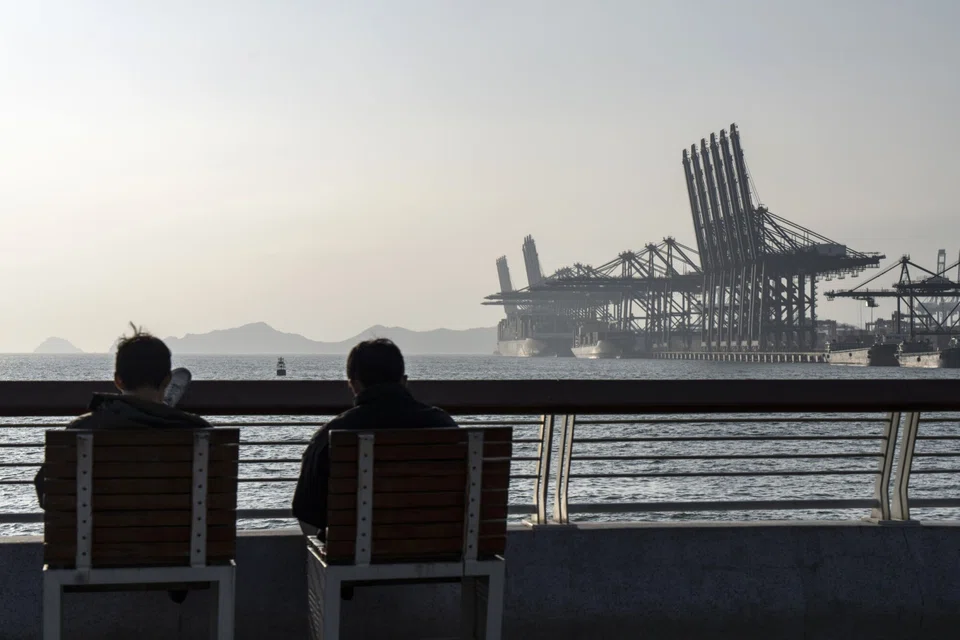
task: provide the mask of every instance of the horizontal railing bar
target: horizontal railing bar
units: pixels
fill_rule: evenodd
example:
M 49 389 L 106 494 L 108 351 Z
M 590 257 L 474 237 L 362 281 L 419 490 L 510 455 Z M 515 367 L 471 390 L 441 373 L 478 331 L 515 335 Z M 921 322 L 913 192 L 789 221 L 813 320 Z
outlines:
M 646 419 L 602 419 L 578 418 L 576 426 L 629 425 L 689 424 L 722 424 L 759 423 L 780 424 L 803 423 L 885 423 L 884 419 L 877 418 L 835 417 L 825 416 L 816 418 L 744 417 L 731 417 L 717 418 L 713 417 L 699 418 L 668 418 Z
M 697 511 L 761 511 L 823 509 L 871 509 L 879 506 L 879 501 L 867 499 L 815 499 L 813 500 L 767 500 L 745 501 L 652 502 L 584 503 L 570 503 L 568 507 L 570 512 L 592 514 L 619 513 Z
M 829 440 L 833 441 L 882 440 L 887 439 L 882 435 L 870 436 L 847 436 L 819 435 L 801 436 L 797 435 L 785 436 L 752 436 L 650 436 L 611 438 L 576 438 L 576 443 L 603 442 L 686 442 L 709 441 L 816 441 Z
M 322 421 L 232 421 L 226 422 L 214 421 L 210 424 L 215 427 L 324 427 L 335 417 L 331 415 L 330 420 Z M 461 420 L 456 421 L 462 426 L 514 426 L 537 425 L 541 423 L 537 420 L 526 419 L 516 420 Z
M 910 498 L 910 504 L 911 508 L 951 508 L 960 507 L 960 498 Z
M 324 421 L 266 421 L 262 422 L 254 421 L 234 421 L 226 422 L 216 421 L 210 422 L 211 426 L 216 427 L 324 427 L 330 420 Z M 333 419 L 334 415 L 329 418 Z
M 584 415 L 799 413 L 814 411 L 825 413 L 937 412 L 960 411 L 960 397 L 955 392 L 955 379 L 853 379 L 841 380 L 751 379 L 703 380 L 638 379 L 634 380 L 473 380 L 411 381 L 409 387 L 414 396 L 428 404 L 439 406 L 456 415 Z M 188 411 L 207 416 L 335 416 L 353 406 L 353 398 L 345 381 L 284 380 L 230 381 L 199 380 L 191 384 L 179 406 Z M 112 381 L 0 381 L 0 417 L 44 416 L 61 417 L 81 414 L 86 410 L 92 393 L 114 391 Z
M 831 470 L 813 471 L 809 470 L 799 471 L 762 471 L 720 472 L 673 472 L 651 473 L 606 473 L 586 474 L 571 473 L 569 478 L 647 478 L 670 477 L 743 477 L 766 476 L 818 476 L 841 475 L 880 475 L 878 470 Z
M 249 459 L 239 458 L 239 464 L 298 464 L 303 460 L 300 458 L 276 459 L 265 458 L 267 459 Z M 43 461 L 27 461 L 25 462 L 16 462 L 10 463 L 0 462 L 0 468 L 39 468 Z M 539 460 L 533 456 L 516 456 L 509 459 L 512 461 L 517 461 L 526 462 Z
M 268 427 L 272 428 L 285 427 L 315 427 L 319 428 L 325 426 L 329 422 L 264 422 L 239 421 L 235 422 L 210 422 L 212 427 L 217 428 Z M 534 427 L 542 423 L 538 420 L 499 420 L 495 421 L 481 420 L 466 420 L 458 419 L 457 422 L 460 426 L 481 427 L 507 426 Z M 0 424 L 0 432 L 4 429 L 66 429 L 70 423 L 38 423 L 36 424 Z
M 37 424 L 0 424 L 0 430 L 7 429 L 63 429 L 67 427 L 69 423 L 39 423 Z
M 953 474 L 960 473 L 960 468 L 954 469 L 920 469 L 914 468 L 911 470 L 911 474 Z
M 922 436 L 918 435 L 916 439 L 919 440 L 960 440 L 960 435 L 926 435 Z
M 41 512 L 31 512 L 29 513 L 0 513 L 0 524 L 17 524 L 42 523 L 44 514 Z
M 294 519 L 291 509 L 237 509 L 237 520 L 288 519 Z M 20 513 L 0 513 L 0 524 L 20 524 L 43 523 L 44 516 L 43 512 L 22 512 Z M 535 511 L 535 506 L 531 504 L 510 504 L 507 510 L 509 515 L 526 515 Z
M 931 452 L 916 452 L 912 455 L 916 458 L 917 457 L 960 457 L 960 452 L 945 452 L 941 453 Z
M 298 478 L 286 476 L 278 477 L 251 477 L 253 478 L 241 477 L 238 478 L 238 483 L 268 483 L 297 482 Z M 0 480 L 0 485 L 34 485 L 33 480 Z M 509 478 L 515 480 L 525 480 L 536 479 L 536 474 L 511 474 Z
M 847 459 L 880 458 L 882 454 L 874 453 L 838 453 L 836 454 L 741 454 L 719 455 L 661 455 L 639 456 L 588 456 L 572 455 L 571 460 L 588 461 L 654 461 L 687 460 L 759 460 L 776 459 L 780 460 L 799 459 Z

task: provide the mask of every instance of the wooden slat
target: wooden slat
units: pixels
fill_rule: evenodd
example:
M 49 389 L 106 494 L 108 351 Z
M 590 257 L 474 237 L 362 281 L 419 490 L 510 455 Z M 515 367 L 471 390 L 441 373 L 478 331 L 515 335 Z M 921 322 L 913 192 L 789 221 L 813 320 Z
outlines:
M 464 533 L 464 525 L 461 519 L 461 522 L 441 523 L 394 524 L 375 524 L 372 528 L 372 538 L 375 542 L 383 540 L 414 539 L 455 539 L 461 543 Z M 327 533 L 327 540 L 331 542 L 338 541 L 356 541 L 356 526 L 344 526 L 342 527 L 329 527 Z M 499 521 L 481 522 L 480 529 L 480 536 L 500 536 L 505 534 L 505 524 Z
M 192 478 L 192 462 L 152 462 L 136 463 L 114 462 L 98 463 L 95 457 L 93 468 L 93 478 Z M 76 463 L 61 463 L 44 465 L 45 479 L 64 478 L 62 479 L 76 478 Z M 221 476 L 236 477 L 238 473 L 238 461 L 223 461 L 210 463 L 208 474 L 212 476 Z
M 189 509 L 179 510 L 139 510 L 97 512 L 95 519 L 96 527 L 152 527 L 175 526 L 190 526 L 193 512 Z M 76 525 L 76 512 L 47 510 L 44 514 L 44 521 L 45 527 L 63 527 Z M 230 525 L 236 522 L 236 510 L 229 510 L 210 510 L 207 515 L 207 521 L 209 525 Z
M 373 504 L 371 562 L 408 562 L 422 560 L 459 559 L 463 555 L 466 491 L 468 480 L 468 441 L 471 430 L 395 430 L 374 432 Z M 352 564 L 356 537 L 356 513 L 358 432 L 332 432 L 330 439 L 331 476 L 328 486 L 328 518 L 326 556 L 329 563 Z M 481 557 L 502 553 L 505 548 L 512 428 L 484 429 L 481 511 L 479 553 Z
M 466 460 L 449 460 L 446 461 L 388 462 L 380 462 L 375 465 L 373 476 L 375 480 L 396 477 L 413 477 L 440 476 L 460 473 L 464 473 L 466 468 Z M 330 465 L 330 478 L 357 478 L 357 464 L 353 462 L 335 462 Z M 485 461 L 483 467 L 484 473 L 502 473 L 509 476 L 510 468 L 510 460 L 496 460 L 494 461 Z
M 128 429 L 91 431 L 94 440 L 91 507 L 93 511 L 91 562 L 94 567 L 185 565 L 190 563 L 192 510 L 194 429 L 168 430 Z M 85 430 L 47 431 L 45 458 L 45 561 L 53 567 L 74 567 L 76 550 L 76 437 Z M 222 429 L 208 432 L 211 444 L 207 460 L 207 563 L 214 564 L 229 562 L 235 555 L 239 429 Z
M 512 427 L 493 427 L 489 428 L 410 429 L 386 429 L 367 431 L 362 432 L 373 434 L 377 446 L 404 445 L 420 445 L 465 444 L 469 441 L 469 433 L 475 431 L 483 431 L 485 442 L 510 442 L 512 438 Z M 329 443 L 334 447 L 347 447 L 356 446 L 360 432 L 354 431 L 331 431 Z
M 150 542 L 185 543 L 191 538 L 191 526 L 133 527 L 117 527 L 99 526 L 95 524 L 93 535 L 93 543 L 146 543 Z M 44 531 L 44 542 L 51 545 L 66 544 L 73 546 L 76 541 L 76 526 L 72 527 L 46 527 Z M 207 526 L 207 540 L 213 542 L 223 542 L 232 540 L 236 538 L 236 523 L 224 526 Z
M 419 477 L 392 477 L 383 479 L 379 482 L 375 479 L 373 485 L 374 494 L 383 493 L 429 492 L 446 491 L 464 491 L 467 483 L 466 472 L 455 475 Z M 328 494 L 355 494 L 357 490 L 357 478 L 330 478 L 328 488 Z M 483 487 L 488 490 L 507 490 L 509 486 L 509 478 L 507 474 L 483 471 Z
M 399 493 L 381 493 L 373 495 L 373 509 L 404 509 L 450 507 L 464 507 L 464 491 L 448 491 L 446 492 Z M 336 494 L 328 496 L 328 510 L 354 510 L 356 505 L 356 499 L 354 495 L 346 494 Z M 485 491 L 482 496 L 484 501 L 490 500 L 494 504 L 498 503 L 494 494 L 503 494 L 501 499 L 506 500 L 507 491 Z
M 410 558 L 427 559 L 447 556 L 460 557 L 463 543 L 461 536 L 456 538 L 389 540 L 375 541 L 372 546 L 372 562 L 380 562 Z M 341 560 L 352 563 L 355 541 L 349 541 L 332 541 L 325 546 L 326 555 L 329 560 Z M 478 541 L 478 552 L 483 555 L 498 554 L 504 552 L 506 536 L 496 536 L 494 537 L 481 537 Z
M 97 436 L 94 436 L 95 445 L 93 458 L 95 463 L 112 462 L 193 462 L 193 445 L 129 446 L 97 446 L 96 441 Z M 77 458 L 76 447 L 47 446 L 45 450 L 45 462 L 51 464 L 75 462 Z M 209 451 L 209 459 L 216 461 L 226 461 L 238 459 L 239 445 L 229 445 L 227 446 L 210 446 Z
M 374 509 L 372 516 L 372 521 L 377 524 L 444 523 L 456 522 L 462 524 L 464 517 L 464 508 L 460 507 L 398 509 Z M 355 510 L 333 510 L 328 512 L 328 527 L 355 526 L 356 518 Z M 507 516 L 507 509 L 505 505 L 481 506 L 481 520 L 505 520 Z
M 92 505 L 95 520 L 98 515 L 97 511 L 118 511 L 142 509 L 173 510 L 190 509 L 192 502 L 191 494 L 181 494 L 149 495 L 100 495 L 94 494 L 92 498 Z M 61 495 L 45 497 L 45 506 L 46 510 L 75 511 L 77 502 L 76 496 Z M 208 509 L 235 509 L 237 502 L 236 492 L 230 493 L 208 494 L 207 499 Z
M 155 543 L 145 542 L 120 544 L 116 543 L 94 543 L 92 549 L 92 566 L 148 566 L 160 564 L 186 563 L 190 556 L 190 546 L 186 543 Z M 63 544 L 44 544 L 44 558 L 47 563 L 73 567 L 76 551 L 75 545 Z M 229 541 L 208 542 L 207 547 L 208 558 L 231 559 L 235 556 L 235 540 Z
M 417 445 L 397 445 L 383 446 L 377 441 L 375 447 L 375 459 L 379 461 L 420 461 L 465 460 L 467 453 L 467 444 Z M 491 442 L 484 445 L 484 458 L 498 458 L 509 459 L 512 454 L 512 442 Z M 344 462 L 355 461 L 357 457 L 357 447 L 348 445 L 341 447 L 330 447 L 329 454 L 331 462 Z
M 66 447 L 75 445 L 77 435 L 83 433 L 93 433 L 95 446 L 162 446 L 177 445 L 192 446 L 194 429 L 145 429 L 132 428 L 128 429 L 79 430 L 73 429 L 46 431 L 46 446 Z M 235 444 L 239 443 L 240 430 L 236 428 L 215 428 L 208 430 L 211 446 Z
M 115 479 L 95 478 L 93 484 L 93 494 L 98 495 L 125 495 L 136 494 L 145 495 L 186 493 L 190 492 L 193 484 L 191 478 L 173 478 L 139 479 L 133 478 Z M 76 495 L 76 484 L 75 480 L 59 479 L 53 479 L 45 483 L 44 488 L 45 496 Z M 236 492 L 237 479 L 228 477 L 215 477 L 208 479 L 208 491 L 213 494 Z

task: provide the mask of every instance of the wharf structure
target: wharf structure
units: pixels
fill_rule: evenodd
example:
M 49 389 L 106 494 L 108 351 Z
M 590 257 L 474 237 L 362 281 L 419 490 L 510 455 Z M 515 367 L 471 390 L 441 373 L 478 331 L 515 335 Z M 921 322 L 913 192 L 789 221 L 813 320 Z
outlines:
M 952 380 L 785 380 L 413 381 L 410 388 L 416 397 L 449 410 L 461 424 L 513 425 L 508 511 L 516 516 L 506 535 L 506 575 L 503 637 L 507 640 L 663 638 L 950 638 L 960 623 L 960 540 L 956 427 L 960 406 Z M 240 427 L 236 613 L 236 639 L 310 638 L 306 543 L 288 509 L 300 454 L 315 426 L 350 406 L 351 395 L 343 381 L 201 381 L 193 383 L 181 402 L 184 409 L 207 416 L 215 426 Z M 110 390 L 110 382 L 0 382 L 0 453 L 4 467 L 0 528 L 42 523 L 31 480 L 42 458 L 43 432 L 84 411 L 91 392 Z M 66 594 L 63 613 L 73 639 L 135 638 L 145 640 L 205 637 L 211 589 L 192 591 L 180 606 L 163 591 Z M 386 587 L 360 585 L 342 608 L 342 638 L 456 638 L 461 597 L 455 584 L 404 584 Z M 42 536 L 0 536 L 0 636 L 5 640 L 40 639 Z
M 883 320 L 871 323 L 878 343 L 869 348 L 874 355 L 884 351 L 888 365 L 917 368 L 960 368 L 960 347 L 957 342 L 960 335 L 960 259 L 948 265 L 946 261 L 946 250 L 942 249 L 938 251 L 936 270 L 930 270 L 918 265 L 906 255 L 868 280 L 849 290 L 832 290 L 825 293 L 828 300 L 840 298 L 851 299 L 865 303 L 868 308 L 877 308 L 881 299 L 896 300 L 896 308 L 889 320 Z M 899 271 L 898 280 L 888 287 L 876 286 L 877 280 Z M 956 279 L 951 279 L 951 274 L 956 274 Z
M 820 278 L 853 277 L 880 264 L 883 255 L 855 251 L 771 212 L 754 197 L 737 126 L 731 125 L 729 135 L 723 130 L 682 152 L 682 162 L 697 249 L 686 247 L 669 237 L 638 252 L 628 251 L 597 268 L 577 263 L 546 277 L 532 271 L 527 248 L 534 241 L 528 236 L 523 245 L 529 286 L 518 290 L 503 285 L 510 280 L 505 257 L 498 260 L 502 291 L 486 298 L 484 304 L 504 306 L 506 315 L 501 324 L 499 353 L 508 353 L 507 340 L 538 339 L 538 327 L 553 327 L 553 341 L 565 330 L 572 354 L 582 357 L 674 357 L 673 352 L 697 352 L 707 354 L 759 353 L 821 354 L 823 345 L 818 343 L 817 283 Z

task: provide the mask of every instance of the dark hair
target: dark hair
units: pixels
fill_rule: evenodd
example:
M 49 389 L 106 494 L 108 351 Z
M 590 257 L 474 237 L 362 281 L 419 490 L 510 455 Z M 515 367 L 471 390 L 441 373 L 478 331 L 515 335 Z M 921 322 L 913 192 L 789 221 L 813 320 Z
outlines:
M 159 389 L 170 374 L 172 365 L 170 351 L 163 341 L 130 323 L 134 333 L 131 337 L 122 336 L 117 346 L 115 365 L 115 373 L 126 389 L 132 391 L 144 388 Z
M 403 380 L 405 372 L 405 365 L 401 351 L 391 340 L 382 338 L 364 341 L 357 344 L 349 353 L 346 364 L 347 376 L 349 380 L 359 382 L 365 387 L 386 383 L 397 383 Z

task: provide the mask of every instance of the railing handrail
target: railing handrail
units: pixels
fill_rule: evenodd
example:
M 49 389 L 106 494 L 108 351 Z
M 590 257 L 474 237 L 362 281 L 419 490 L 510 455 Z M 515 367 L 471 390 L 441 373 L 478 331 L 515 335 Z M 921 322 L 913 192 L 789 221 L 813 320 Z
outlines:
M 421 380 L 409 382 L 411 390 L 422 402 L 437 405 L 454 414 L 541 415 L 545 413 L 559 415 L 792 412 L 960 411 L 960 394 L 956 394 L 957 382 L 951 379 L 923 380 L 792 380 L 670 380 Z M 317 380 L 201 381 L 193 382 L 180 404 L 184 409 L 204 415 L 232 416 L 275 415 L 336 415 L 352 406 L 352 397 L 344 381 Z M 85 411 L 92 394 L 115 391 L 111 381 L 0 381 L 0 417 L 33 417 L 77 415 Z
M 958 473 L 956 468 L 922 465 L 914 468 L 914 456 L 921 460 L 960 456 L 960 451 L 915 450 L 917 441 L 958 440 L 960 435 L 940 429 L 921 434 L 920 421 L 932 425 L 957 421 L 931 413 L 960 412 L 955 380 L 524 380 L 516 381 L 419 381 L 410 384 L 416 397 L 462 416 L 462 424 L 479 424 L 470 415 L 495 418 L 484 425 L 502 424 L 504 420 L 528 427 L 532 432 L 513 440 L 538 449 L 513 456 L 513 460 L 536 463 L 535 472 L 512 473 L 512 479 L 533 480 L 534 505 L 512 505 L 511 514 L 528 513 L 533 523 L 568 522 L 570 513 L 633 513 L 658 511 L 789 510 L 869 508 L 875 521 L 910 520 L 910 507 L 958 508 L 960 499 L 940 496 L 910 500 L 909 483 L 912 474 Z M 271 416 L 261 426 L 281 426 L 284 416 L 306 416 L 291 421 L 302 427 L 320 426 L 326 418 L 352 405 L 349 390 L 342 381 L 199 381 L 192 386 L 182 405 L 224 426 L 242 417 Z M 682 499 L 640 501 L 628 495 L 594 504 L 570 500 L 569 483 L 602 479 L 725 478 L 855 476 L 872 479 L 874 494 L 824 495 L 803 491 L 772 500 L 763 495 L 707 496 L 673 493 Z M 66 416 L 82 412 L 92 393 L 111 390 L 109 382 L 0 382 L 0 416 L 26 418 L 9 425 L 13 429 L 63 427 L 27 417 Z M 822 450 L 775 447 L 729 451 L 714 449 L 719 442 L 741 447 L 751 443 L 858 442 Z M 242 446 L 305 446 L 304 435 L 293 441 L 260 436 L 242 441 Z M 296 454 L 272 458 L 259 453 L 241 460 L 241 464 L 297 463 Z M 570 469 L 573 459 L 582 463 L 647 464 L 646 468 Z M 22 451 L 43 443 L 23 440 L 17 430 L 11 442 L 0 442 L 0 450 Z M 240 517 L 283 518 L 289 513 L 284 509 L 241 510 Z M 290 482 L 293 478 L 254 473 L 239 482 L 258 483 Z M 804 467 L 750 465 L 752 461 L 807 459 Z M 812 465 L 813 460 L 876 460 L 876 466 L 838 464 Z M 33 522 L 36 514 L 0 513 L 0 522 Z M 654 449 L 662 444 L 700 443 L 698 451 Z M 840 431 L 810 431 L 805 427 L 835 420 Z M 0 485 L 29 485 L 31 476 L 0 479 Z M 0 467 L 28 467 L 39 463 L 16 457 Z M 641 432 L 610 431 L 609 426 L 635 424 Z M 641 448 L 631 451 L 603 449 L 612 443 Z M 693 469 L 684 467 L 685 461 L 700 461 L 714 466 Z M 770 422 L 774 429 L 758 433 L 752 425 Z M 684 430 L 689 425 L 703 425 L 690 434 Z M 720 430 L 704 431 L 706 425 L 721 426 Z M 258 427 L 256 418 L 243 426 Z M 855 423 L 867 429 L 850 430 Z

